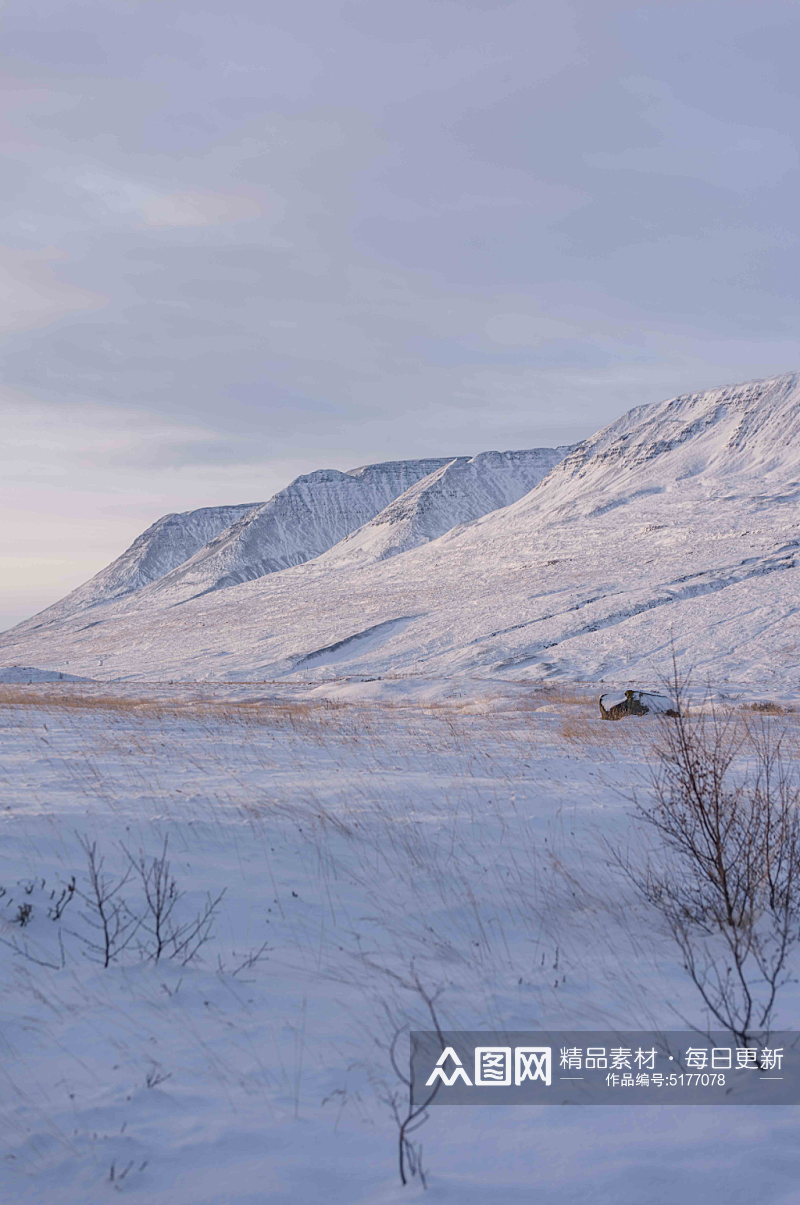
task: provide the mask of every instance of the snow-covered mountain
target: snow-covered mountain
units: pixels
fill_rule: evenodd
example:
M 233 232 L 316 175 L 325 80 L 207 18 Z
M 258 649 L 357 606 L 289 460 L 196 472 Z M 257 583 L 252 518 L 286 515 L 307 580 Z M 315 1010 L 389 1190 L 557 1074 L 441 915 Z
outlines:
M 345 563 L 352 558 L 380 560 L 402 553 L 437 538 L 461 524 L 468 523 L 496 509 L 510 505 L 530 491 L 573 449 L 569 446 L 509 452 L 484 452 L 471 459 L 458 458 L 439 468 L 410 488 L 362 527 L 347 536 L 325 556 L 325 564 Z
M 449 481 L 466 483 L 480 457 L 439 467 L 384 516 L 324 554 L 298 565 L 167 608 L 146 602 L 152 587 L 96 611 L 100 623 L 81 631 L 80 616 L 51 626 L 45 636 L 19 629 L 0 639 L 0 661 L 62 670 L 88 676 L 271 678 L 289 675 L 310 679 L 347 675 L 494 675 L 520 678 L 565 677 L 641 685 L 666 664 L 672 640 L 681 664 L 737 689 L 743 684 L 800 694 L 800 390 L 797 373 L 638 407 L 573 450 L 521 499 L 473 519 L 459 505 L 446 517 Z M 435 533 L 456 513 L 460 517 L 441 535 Z
M 575 448 L 561 463 L 548 482 L 547 492 L 531 495 L 531 505 L 538 509 L 544 506 L 552 518 L 589 518 L 604 510 L 628 505 L 648 494 L 695 490 L 709 498 L 724 492 L 731 504 L 738 502 L 737 488 L 748 498 L 755 489 L 800 475 L 800 409 L 798 389 L 800 374 L 790 373 L 780 377 L 686 395 L 660 403 L 635 408 Z M 798 483 L 788 482 L 790 490 Z M 767 487 L 765 501 L 771 497 Z
M 541 479 L 571 448 L 486 453 L 475 457 L 435 458 L 377 463 L 345 471 L 321 470 L 300 476 L 266 502 L 214 508 L 164 516 L 143 533 L 119 558 L 69 595 L 16 629 L 30 629 L 64 621 L 69 615 L 125 600 L 125 608 L 167 606 L 295 566 L 319 556 L 374 519 L 380 536 L 397 551 L 415 545 L 517 499 Z M 396 514 L 390 506 L 397 498 L 401 508 Z
M 222 506 L 163 516 L 136 539 L 121 556 L 63 599 L 18 627 L 35 628 L 65 619 L 68 615 L 126 598 L 153 586 L 171 602 L 250 579 L 301 563 L 320 554 L 379 511 L 412 483 L 453 461 L 449 458 L 431 458 L 363 466 L 346 472 L 323 470 L 301 476 L 267 502 Z M 152 605 L 155 590 L 151 588 L 146 597 Z
M 300 564 L 320 555 L 386 507 L 390 502 L 416 482 L 454 462 L 443 458 L 378 463 L 343 472 L 324 469 L 299 477 L 268 501 L 255 507 L 161 579 L 142 601 L 146 606 L 158 600 L 174 602 L 254 579 Z
M 190 557 L 226 528 L 253 509 L 254 503 L 204 508 L 188 512 L 167 514 L 136 538 L 133 544 L 113 562 L 64 598 L 21 626 L 26 628 L 56 621 L 104 603 L 128 596 L 163 576 Z

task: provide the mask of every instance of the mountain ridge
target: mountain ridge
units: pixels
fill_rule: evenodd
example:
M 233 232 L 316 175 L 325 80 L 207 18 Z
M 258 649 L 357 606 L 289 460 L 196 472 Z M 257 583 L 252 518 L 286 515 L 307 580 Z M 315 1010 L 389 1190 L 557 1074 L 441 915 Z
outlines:
M 162 516 L 135 540 L 118 558 L 61 600 L 11 630 L 32 630 L 64 621 L 71 615 L 117 603 L 129 608 L 171 606 L 302 564 L 317 558 L 378 518 L 392 527 L 391 506 L 394 500 L 427 498 L 429 523 L 438 504 L 438 528 L 418 538 L 427 540 L 453 526 L 520 497 L 571 448 L 531 449 L 515 452 L 486 452 L 474 457 L 439 457 L 365 464 L 349 470 L 323 469 L 300 475 L 265 502 L 207 508 Z M 462 469 L 471 473 L 472 491 L 452 490 L 450 511 L 443 509 L 444 497 L 434 497 L 438 483 L 452 481 Z
M 572 449 L 572 444 L 554 448 L 543 448 L 502 452 L 488 451 L 471 458 L 458 458 L 441 467 L 408 489 L 368 522 L 345 537 L 323 556 L 325 565 L 345 563 L 351 558 L 378 560 L 397 555 L 435 539 L 461 524 L 468 523 L 516 501 L 542 480 Z
M 186 559 L 257 504 L 251 503 L 226 506 L 206 507 L 184 512 L 171 512 L 161 517 L 137 537 L 121 555 L 87 581 L 58 601 L 16 627 L 27 628 L 37 620 L 46 623 L 57 621 L 69 614 L 82 612 L 102 603 L 124 598 L 148 585 Z
M 455 458 L 428 458 L 416 460 L 380 462 L 347 471 L 324 469 L 300 476 L 266 502 L 260 504 L 153 585 L 148 594 L 168 594 L 172 602 L 198 596 L 287 569 L 317 557 L 345 537 L 355 527 L 361 526 L 418 480 L 451 462 Z
M 0 639 L 0 657 L 96 676 L 245 679 L 292 677 L 313 681 L 345 675 L 463 675 L 629 681 L 659 673 L 675 646 L 679 664 L 737 688 L 744 682 L 800 694 L 800 386 L 796 372 L 635 408 L 576 447 L 522 498 L 391 556 L 331 564 L 331 551 L 291 568 L 155 612 L 110 605 L 106 622 L 79 632 L 77 620 L 66 621 L 42 640 L 19 632 Z

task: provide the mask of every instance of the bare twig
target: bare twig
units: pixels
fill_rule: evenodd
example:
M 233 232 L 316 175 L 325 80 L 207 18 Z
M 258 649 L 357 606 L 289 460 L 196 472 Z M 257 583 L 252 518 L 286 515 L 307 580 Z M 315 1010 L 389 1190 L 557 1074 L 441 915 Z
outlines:
M 142 928 L 152 939 L 149 955 L 155 962 L 159 960 L 168 942 L 172 939 L 175 929 L 172 917 L 175 908 L 183 893 L 178 891 L 175 879 L 171 874 L 170 864 L 167 858 L 168 839 L 165 835 L 160 854 L 148 859 L 142 851 L 135 857 L 123 846 L 122 847 L 129 860 L 133 871 L 141 881 L 146 905 L 146 914 L 142 921 Z
M 61 932 L 58 935 L 60 955 L 60 961 L 56 963 L 43 959 L 37 957 L 31 953 L 27 945 L 21 946 L 16 939 L 0 939 L 0 943 L 8 947 L 16 954 L 37 965 L 45 967 L 49 969 L 58 970 L 64 969 L 66 962 L 66 957 Z
M 48 909 L 48 917 L 53 920 L 60 919 L 66 907 L 73 899 L 76 889 L 76 880 L 75 875 L 72 875 L 69 882 L 65 885 L 56 899 L 55 890 L 51 891 L 51 903 Z
M 120 878 L 116 879 L 104 873 L 104 857 L 97 852 L 97 843 L 79 835 L 79 841 L 87 859 L 88 891 L 75 890 L 87 906 L 88 911 L 80 914 L 82 919 L 99 934 L 96 940 L 70 930 L 84 945 L 88 951 L 107 967 L 123 952 L 132 941 L 141 923 L 141 919 L 131 912 L 120 893 L 130 879 L 132 872 L 131 868 Z
M 800 943 L 800 790 L 783 750 L 784 735 L 765 714 L 746 721 L 713 711 L 692 721 L 687 715 L 688 683 L 673 666 L 672 691 L 679 705 L 677 718 L 662 720 L 650 780 L 652 803 L 633 796 L 635 814 L 655 839 L 649 850 L 637 858 L 615 851 L 615 860 L 640 896 L 660 913 L 710 1017 L 746 1046 L 768 1033 L 780 987 L 789 981 L 789 955 Z M 751 769 L 737 776 L 736 765 L 746 755 Z
M 397 1057 L 398 1042 L 408 1027 L 402 1026 L 395 1030 L 389 1048 L 389 1058 L 393 1071 L 402 1085 L 402 1090 L 389 1090 L 383 1099 L 389 1106 L 398 1128 L 398 1166 L 401 1183 L 406 1186 L 409 1179 L 418 1176 L 424 1188 L 428 1188 L 422 1161 L 422 1144 L 412 1141 L 411 1137 L 428 1119 L 428 1109 L 441 1085 L 441 1080 L 437 1080 L 436 1084 L 421 1102 L 416 1099 L 412 1077 L 401 1069 Z M 435 1007 L 440 991 L 431 994 L 423 986 L 416 971 L 412 971 L 410 987 L 420 996 L 428 1011 L 434 1030 L 444 1045 L 443 1036 Z

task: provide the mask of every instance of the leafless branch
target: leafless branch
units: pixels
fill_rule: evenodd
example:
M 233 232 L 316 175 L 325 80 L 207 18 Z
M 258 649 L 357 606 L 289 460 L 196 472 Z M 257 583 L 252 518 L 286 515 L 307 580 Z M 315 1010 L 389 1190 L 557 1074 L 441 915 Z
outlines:
M 679 704 L 677 718 L 660 720 L 659 736 L 650 775 L 650 797 L 633 796 L 635 815 L 654 840 L 638 856 L 614 851 L 614 859 L 641 898 L 659 912 L 710 1017 L 746 1046 L 768 1032 L 779 990 L 789 979 L 789 955 L 800 941 L 800 788 L 784 749 L 785 735 L 766 714 L 747 720 L 715 710 L 692 719 L 687 713 L 688 684 L 674 668 L 670 687 Z

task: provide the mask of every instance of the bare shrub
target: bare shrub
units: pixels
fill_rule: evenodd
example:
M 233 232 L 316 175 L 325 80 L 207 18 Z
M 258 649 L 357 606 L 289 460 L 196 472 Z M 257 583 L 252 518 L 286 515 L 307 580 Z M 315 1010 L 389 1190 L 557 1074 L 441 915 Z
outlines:
M 173 928 L 170 934 L 170 958 L 177 960 L 184 966 L 193 960 L 211 936 L 217 909 L 225 893 L 225 888 L 214 897 L 208 892 L 203 908 L 190 920 Z
M 59 951 L 55 956 L 59 961 L 54 961 L 52 957 L 43 957 L 48 952 L 38 943 L 33 943 L 37 953 L 32 952 L 27 942 L 22 943 L 15 937 L 10 938 L 2 937 L 0 943 L 10 949 L 16 954 L 37 965 L 56 970 L 63 969 L 67 963 L 62 936 L 59 929 L 58 936 Z M 10 923 L 18 925 L 21 929 L 26 928 L 32 922 L 34 915 L 34 905 L 26 901 L 17 905 L 16 914 L 10 918 Z M 64 907 L 71 897 L 70 884 L 66 884 L 57 902 L 57 910 L 52 904 L 47 911 L 47 915 L 53 919 L 59 919 Z M 26 895 L 31 895 L 38 883 L 28 880 L 19 883 Z M 5 888 L 0 887 L 0 900 L 7 895 Z M 40 890 L 45 890 L 46 880 L 41 878 Z M 51 900 L 55 900 L 55 889 L 50 894 Z M 7 906 L 11 906 L 14 901 L 11 897 L 7 902 Z M 74 878 L 71 883 L 74 892 Z
M 173 929 L 172 914 L 180 897 L 175 880 L 170 871 L 170 864 L 167 858 L 168 839 L 165 835 L 160 855 L 148 859 L 141 850 L 136 858 L 125 849 L 131 865 L 141 882 L 147 911 L 142 921 L 142 927 L 152 940 L 150 955 L 155 963 L 159 960 Z
M 88 890 L 84 892 L 77 889 L 77 893 L 86 905 L 87 911 L 78 914 L 97 936 L 93 938 L 81 933 L 69 931 L 83 943 L 88 956 L 100 961 L 106 968 L 130 945 L 141 923 L 140 918 L 130 910 L 120 894 L 131 878 L 132 870 L 128 869 L 124 875 L 116 877 L 104 873 L 104 857 L 97 852 L 97 844 L 80 835 L 78 839 L 87 859 Z
M 117 1191 L 122 1192 L 124 1182 L 126 1178 L 134 1168 L 134 1160 L 129 1160 L 126 1166 L 120 1170 L 116 1166 L 116 1160 L 111 1163 L 109 1175 L 109 1181 Z M 148 1166 L 148 1161 L 144 1160 L 140 1165 L 138 1169 L 139 1173 L 143 1172 Z
M 68 883 L 63 886 L 61 891 L 57 897 L 55 888 L 51 893 L 50 898 L 51 902 L 48 908 L 48 917 L 53 920 L 59 920 L 68 904 L 73 900 L 76 889 L 76 880 L 75 875 L 72 875 Z
M 161 1064 L 155 1061 L 151 1061 L 151 1066 L 148 1071 L 145 1078 L 145 1087 L 149 1089 L 154 1088 L 172 1077 L 172 1072 L 165 1072 Z
M 784 734 L 766 717 L 748 722 L 716 711 L 694 719 L 686 717 L 685 702 L 677 718 L 660 720 L 650 775 L 652 802 L 634 796 L 635 813 L 655 840 L 643 860 L 615 856 L 641 897 L 659 912 L 710 1017 L 746 1046 L 768 1033 L 779 989 L 789 980 L 789 957 L 800 941 L 800 788 L 792 765 L 784 750 Z M 673 681 L 676 699 L 685 701 L 687 682 Z
M 400 1026 L 395 1029 L 389 1048 L 389 1057 L 392 1068 L 402 1087 L 398 1089 L 387 1089 L 382 1099 L 389 1106 L 398 1129 L 398 1167 L 401 1183 L 406 1186 L 410 1178 L 418 1177 L 423 1188 L 427 1188 L 426 1177 L 422 1161 L 423 1145 L 410 1137 L 428 1120 L 428 1109 L 441 1085 L 440 1079 L 421 1102 L 415 1098 L 413 1079 L 400 1068 L 397 1057 L 397 1046 L 408 1026 Z M 402 984 L 412 988 L 424 1003 L 430 1016 L 433 1027 L 444 1046 L 444 1041 L 435 1006 L 439 993 L 430 993 L 425 989 L 416 973 L 412 971 L 412 982 Z
M 210 937 L 216 910 L 225 893 L 224 889 L 215 898 L 208 894 L 205 906 L 190 921 L 178 922 L 174 911 L 186 893 L 179 890 L 168 860 L 168 839 L 165 835 L 160 854 L 149 857 L 140 850 L 135 856 L 123 846 L 124 851 L 129 860 L 131 868 L 141 883 L 145 902 L 145 912 L 141 919 L 141 931 L 149 937 L 149 942 L 142 943 L 141 948 L 154 962 L 158 962 L 164 952 L 184 965 L 191 961 Z

